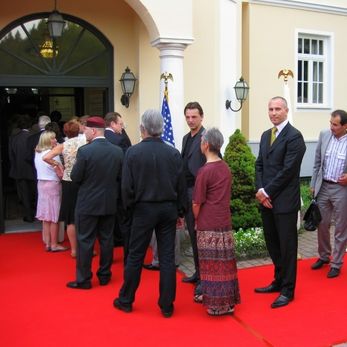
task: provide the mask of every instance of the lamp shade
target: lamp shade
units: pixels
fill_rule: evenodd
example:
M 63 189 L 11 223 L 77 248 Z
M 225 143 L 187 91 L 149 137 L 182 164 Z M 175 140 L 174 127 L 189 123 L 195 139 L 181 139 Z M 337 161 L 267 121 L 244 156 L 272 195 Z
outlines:
M 132 73 L 128 67 L 127 67 L 122 75 L 120 80 L 123 93 L 124 94 L 128 96 L 131 96 L 133 93 L 135 88 L 136 80 L 137 80 L 133 73 Z
M 54 38 L 61 37 L 65 23 L 62 16 L 58 11 L 54 10 L 50 15 L 48 18 L 47 23 L 50 36 L 50 37 Z
M 241 102 L 245 101 L 247 99 L 249 88 L 247 84 L 242 77 L 241 77 L 238 82 L 237 81 L 234 87 L 234 88 L 237 100 Z

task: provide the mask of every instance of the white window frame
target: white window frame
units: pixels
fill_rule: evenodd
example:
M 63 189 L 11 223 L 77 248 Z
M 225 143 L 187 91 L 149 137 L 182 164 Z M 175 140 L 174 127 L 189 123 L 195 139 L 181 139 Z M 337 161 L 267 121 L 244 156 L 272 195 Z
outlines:
M 295 101 L 296 109 L 331 109 L 333 90 L 332 91 L 333 82 L 332 78 L 333 74 L 332 54 L 333 50 L 333 33 L 301 29 L 297 29 L 295 37 L 295 51 L 296 71 L 295 75 L 296 79 Z M 313 84 L 315 83 L 313 80 L 313 62 L 323 62 L 323 78 L 322 82 L 323 88 L 323 99 L 321 103 L 313 103 Z M 301 102 L 298 100 L 299 80 L 298 72 L 299 60 L 304 60 L 308 61 L 308 102 Z M 298 53 L 298 42 L 299 38 L 303 38 L 314 39 L 323 41 L 323 55 L 308 54 L 302 53 Z

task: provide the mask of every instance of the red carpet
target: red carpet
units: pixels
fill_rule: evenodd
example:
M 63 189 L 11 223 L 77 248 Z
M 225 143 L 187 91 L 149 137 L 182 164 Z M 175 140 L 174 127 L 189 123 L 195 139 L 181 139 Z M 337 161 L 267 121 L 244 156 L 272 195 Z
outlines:
M 329 346 L 347 341 L 347 294 L 346 274 L 344 270 L 338 279 L 326 279 L 326 270 L 311 271 L 309 267 L 312 261 L 299 261 L 298 285 L 295 302 L 284 308 L 273 310 L 269 306 L 276 296 L 275 294 L 261 295 L 253 293 L 253 287 L 268 284 L 272 276 L 272 267 L 268 266 L 249 269 L 239 271 L 242 304 L 237 307 L 234 317 L 209 317 L 202 306 L 192 302 L 192 285 L 181 284 L 181 274 L 179 274 L 174 316 L 170 319 L 163 318 L 157 306 L 158 280 L 158 272 L 143 271 L 142 278 L 132 313 L 126 314 L 113 308 L 112 301 L 117 296 L 122 280 L 121 254 L 118 248 L 114 251 L 116 259 L 113 269 L 113 277 L 110 285 L 101 288 L 93 278 L 93 289 L 88 291 L 72 290 L 65 287 L 66 282 L 74 279 L 75 263 L 68 253 L 48 253 L 44 252 L 40 233 L 0 235 L 0 346 L 152 346 L 200 346 Z M 94 271 L 97 266 L 98 256 L 94 260 Z

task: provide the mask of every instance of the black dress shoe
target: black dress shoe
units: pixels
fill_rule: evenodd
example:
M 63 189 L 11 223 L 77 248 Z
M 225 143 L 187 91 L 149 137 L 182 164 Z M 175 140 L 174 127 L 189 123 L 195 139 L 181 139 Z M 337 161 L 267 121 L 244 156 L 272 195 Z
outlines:
M 158 268 L 160 267 L 152 264 L 143 264 L 143 268 L 147 269 L 148 270 L 157 271 L 161 270 Z
M 128 313 L 132 312 L 132 305 L 130 304 L 124 304 L 119 301 L 119 298 L 116 298 L 113 303 L 113 306 L 118 309 L 124 312 Z
M 271 308 L 277 308 L 288 305 L 293 299 L 285 296 L 281 294 L 282 295 L 279 295 L 275 301 L 271 304 Z
M 323 260 L 319 258 L 315 263 L 311 265 L 311 269 L 314 270 L 315 270 L 319 269 L 323 267 L 323 265 L 331 263 L 330 262 L 330 260 Z
M 174 310 L 174 306 L 172 305 L 168 308 L 161 308 L 161 312 L 163 316 L 163 317 L 168 318 L 170 318 L 173 314 Z
M 92 287 L 91 283 L 90 282 L 80 283 L 79 283 L 75 281 L 70 281 L 72 282 L 69 282 L 65 285 L 69 288 L 76 289 L 91 289 Z
M 278 285 L 271 283 L 269 286 L 256 288 L 253 290 L 257 293 L 269 293 L 280 292 L 281 288 Z
M 334 278 L 340 275 L 340 269 L 332 267 L 331 267 L 327 275 L 328 278 Z
M 101 286 L 105 286 L 106 285 L 110 282 L 111 278 L 107 278 L 103 279 L 99 279 L 99 283 Z
M 182 282 L 187 283 L 197 283 L 199 280 L 199 278 L 196 272 L 191 276 L 189 277 L 184 277 L 182 280 Z

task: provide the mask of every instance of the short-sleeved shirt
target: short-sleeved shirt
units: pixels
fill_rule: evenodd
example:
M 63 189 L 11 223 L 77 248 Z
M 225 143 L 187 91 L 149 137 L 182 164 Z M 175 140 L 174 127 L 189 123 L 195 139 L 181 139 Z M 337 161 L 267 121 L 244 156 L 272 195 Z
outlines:
M 231 229 L 231 214 L 230 209 L 231 187 L 231 182 L 232 176 L 229 168 L 223 160 L 207 163 L 199 169 L 195 184 L 193 196 L 193 203 L 200 204 L 201 206 L 197 221 L 197 230 L 222 230 Z

